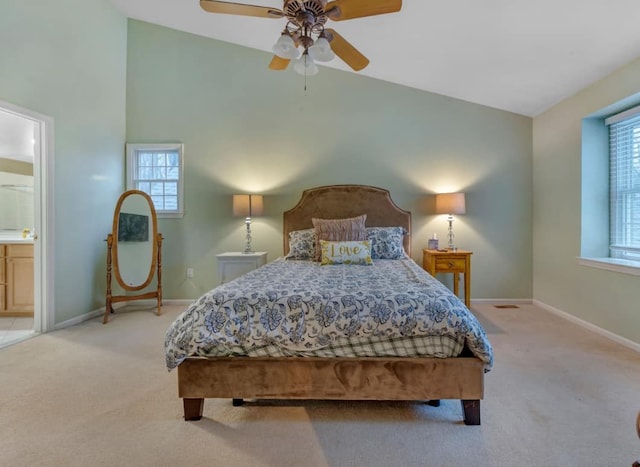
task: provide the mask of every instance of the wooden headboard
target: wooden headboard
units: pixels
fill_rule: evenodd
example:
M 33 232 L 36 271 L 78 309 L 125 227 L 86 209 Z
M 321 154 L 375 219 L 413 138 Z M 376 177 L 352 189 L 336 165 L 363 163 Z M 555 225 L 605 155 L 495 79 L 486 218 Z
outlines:
M 289 250 L 289 233 L 293 231 L 313 228 L 312 218 L 337 219 L 352 217 L 367 213 L 366 227 L 389 227 L 400 226 L 405 228 L 409 234 L 404 237 L 404 248 L 409 256 L 411 252 L 411 213 L 398 207 L 391 198 L 388 190 L 376 187 L 363 185 L 334 185 L 313 188 L 305 190 L 296 206 L 283 213 L 283 249 L 285 256 Z

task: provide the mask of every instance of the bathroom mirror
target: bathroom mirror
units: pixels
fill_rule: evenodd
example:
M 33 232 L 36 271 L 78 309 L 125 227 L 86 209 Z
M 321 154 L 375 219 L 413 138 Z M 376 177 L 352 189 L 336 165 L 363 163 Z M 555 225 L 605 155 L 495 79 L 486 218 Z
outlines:
M 151 198 L 144 192 L 137 190 L 128 190 L 121 195 L 116 205 L 113 218 L 112 231 L 107 237 L 107 288 L 105 313 L 103 323 L 108 322 L 109 315 L 114 313 L 113 303 L 153 298 L 157 298 L 157 314 L 160 314 L 162 297 L 161 288 L 161 252 L 162 236 L 157 230 L 157 217 Z M 120 287 L 126 292 L 122 295 L 112 295 L 112 279 L 113 275 Z M 157 279 L 155 289 L 145 292 L 141 291 L 152 286 L 154 279 Z
M 34 177 L 30 175 L 17 174 L 2 171 L 2 159 L 0 156 L 0 230 L 9 233 L 14 232 L 20 234 L 24 228 L 32 228 L 34 221 Z

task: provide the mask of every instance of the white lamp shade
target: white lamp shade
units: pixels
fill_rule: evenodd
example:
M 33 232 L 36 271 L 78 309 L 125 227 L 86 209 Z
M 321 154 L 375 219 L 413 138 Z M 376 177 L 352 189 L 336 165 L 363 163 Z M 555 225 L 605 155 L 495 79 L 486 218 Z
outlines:
M 286 34 L 282 34 L 275 44 L 272 49 L 275 54 L 279 57 L 286 59 L 294 59 L 299 58 L 300 52 L 296 46 L 294 41 L 290 35 Z
M 242 194 L 240 195 L 233 195 L 233 216 L 238 217 L 253 217 L 263 215 L 263 195 L 256 195 Z
M 326 62 L 331 60 L 336 57 L 331 48 L 328 40 L 322 36 L 316 40 L 315 44 L 308 48 L 308 53 L 311 58 L 316 61 Z
M 465 195 L 464 193 L 445 193 L 441 194 L 436 194 L 435 203 L 436 214 L 465 214 L 466 210 Z
M 302 54 L 304 55 L 294 64 L 294 69 L 297 73 L 301 75 L 312 76 L 317 74 L 319 70 L 317 66 L 314 62 L 313 59 L 306 54 Z

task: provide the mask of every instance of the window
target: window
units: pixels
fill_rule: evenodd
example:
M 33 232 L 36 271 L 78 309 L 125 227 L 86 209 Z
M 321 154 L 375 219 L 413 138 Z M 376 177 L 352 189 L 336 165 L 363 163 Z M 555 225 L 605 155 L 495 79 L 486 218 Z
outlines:
M 605 122 L 609 128 L 609 199 L 610 203 L 609 212 L 610 257 L 636 261 L 640 261 L 640 106 L 607 118 Z
M 183 144 L 126 144 L 127 172 L 127 188 L 141 190 L 150 196 L 154 204 L 158 217 L 180 217 L 184 216 L 183 189 Z

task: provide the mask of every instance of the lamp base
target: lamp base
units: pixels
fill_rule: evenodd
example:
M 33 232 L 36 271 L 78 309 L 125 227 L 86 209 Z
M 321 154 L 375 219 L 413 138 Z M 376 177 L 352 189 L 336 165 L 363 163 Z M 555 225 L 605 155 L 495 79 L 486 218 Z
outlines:
M 457 250 L 457 249 L 454 244 L 454 235 L 452 227 L 453 220 L 453 216 L 449 215 L 447 221 L 448 219 L 448 247 L 447 245 L 448 250 Z
M 243 252 L 243 254 L 248 254 L 253 253 L 253 251 L 251 245 L 251 239 L 252 241 L 251 232 L 251 227 L 250 229 L 251 220 L 248 216 L 245 221 L 246 225 L 246 243 L 245 248 Z

